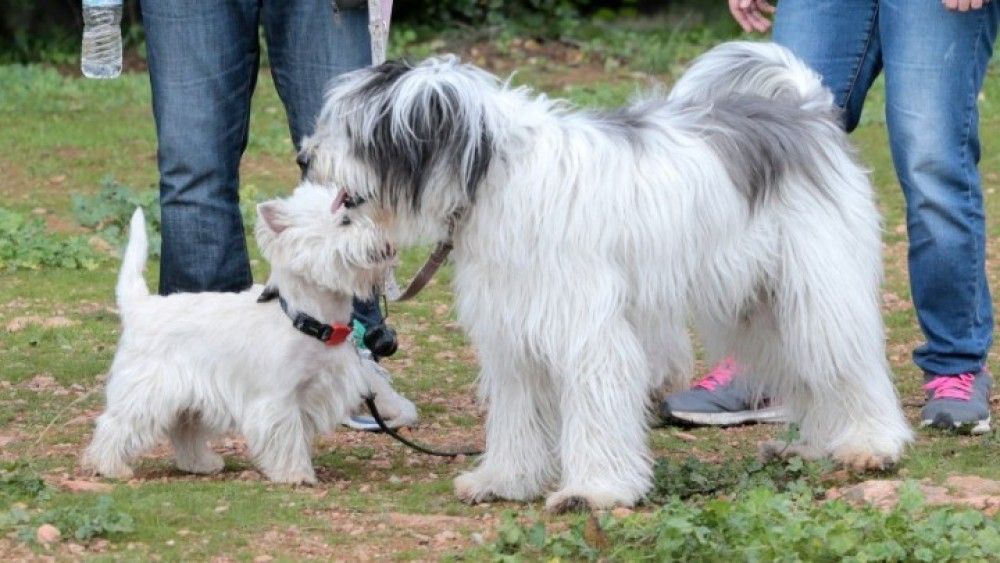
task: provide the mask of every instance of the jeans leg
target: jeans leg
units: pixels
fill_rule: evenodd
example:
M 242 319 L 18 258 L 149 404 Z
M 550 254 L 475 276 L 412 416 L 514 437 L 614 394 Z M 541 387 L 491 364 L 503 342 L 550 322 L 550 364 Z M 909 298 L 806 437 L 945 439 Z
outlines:
M 163 230 L 160 284 L 160 293 L 207 291 L 239 291 L 253 284 L 238 201 L 238 165 L 247 140 L 251 96 L 255 85 L 259 55 L 257 3 L 251 0 L 204 1 L 200 0 L 145 0 L 141 6 L 147 38 L 148 60 L 157 133 Z
M 262 18 L 267 43 L 272 75 L 288 116 L 290 131 L 296 150 L 304 136 L 311 134 L 322 105 L 327 87 L 331 81 L 341 74 L 369 66 L 371 59 L 367 10 L 363 8 L 334 10 L 331 0 L 305 0 L 297 2 L 288 2 L 284 0 L 268 0 L 263 3 Z
M 885 63 L 887 124 L 895 168 L 906 199 L 911 289 L 917 317 L 927 342 L 914 351 L 914 362 L 928 374 L 952 374 L 978 371 L 983 365 L 993 338 L 992 303 L 985 270 L 985 216 L 978 164 L 980 153 L 977 99 L 996 38 L 1000 11 L 1000 4 L 993 1 L 978 11 L 949 12 L 936 0 L 882 0 L 881 31 Z
M 296 150 L 304 136 L 311 134 L 317 117 L 322 107 L 325 91 L 330 82 L 341 74 L 369 66 L 371 58 L 367 11 L 364 7 L 339 10 L 334 9 L 330 0 L 307 0 L 300 2 L 287 2 L 283 0 L 264 1 L 262 18 L 269 51 L 272 75 L 288 116 L 290 131 Z M 385 322 L 376 297 L 370 301 L 354 300 L 354 315 L 368 330 Z
M 844 110 L 843 116 L 845 129 L 850 132 L 858 125 L 867 92 L 881 69 L 881 49 L 878 32 L 879 0 L 779 0 L 774 20 L 773 40 L 789 49 L 820 75 L 824 85 L 832 91 L 837 105 Z

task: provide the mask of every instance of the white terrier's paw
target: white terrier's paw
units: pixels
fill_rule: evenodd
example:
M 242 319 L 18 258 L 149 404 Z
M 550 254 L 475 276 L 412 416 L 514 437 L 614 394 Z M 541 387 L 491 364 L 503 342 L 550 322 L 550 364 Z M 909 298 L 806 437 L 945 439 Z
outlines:
M 223 457 L 217 454 L 213 453 L 210 455 L 203 455 L 197 459 L 191 460 L 177 458 L 176 462 L 178 469 L 189 473 L 198 474 L 213 474 L 221 472 L 224 468 L 225 464 Z
M 558 513 L 608 509 L 618 506 L 632 507 L 639 498 L 626 492 L 616 492 L 597 490 L 590 490 L 579 487 L 566 487 L 549 495 L 546 499 L 546 509 L 551 512 Z
M 541 492 L 528 486 L 526 479 L 516 480 L 509 480 L 502 478 L 495 472 L 482 469 L 478 469 L 463 473 L 454 479 L 454 485 L 456 494 L 461 501 L 472 504 L 501 499 L 524 501 L 536 498 Z
M 134 472 L 130 466 L 122 462 L 111 462 L 93 459 L 85 456 L 81 461 L 80 469 L 86 474 L 94 476 L 101 476 L 107 478 L 125 481 L 133 478 Z

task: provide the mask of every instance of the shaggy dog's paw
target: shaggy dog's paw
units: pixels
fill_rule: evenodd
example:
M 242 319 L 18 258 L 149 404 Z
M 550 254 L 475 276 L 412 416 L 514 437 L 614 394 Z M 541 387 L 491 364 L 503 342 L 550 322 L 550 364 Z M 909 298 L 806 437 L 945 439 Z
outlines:
M 830 456 L 835 462 L 848 469 L 856 471 L 884 471 L 893 469 L 898 461 L 898 456 L 875 453 L 866 448 L 848 447 L 843 447 L 833 452 Z M 826 456 L 825 452 L 815 447 L 799 443 L 789 443 L 779 440 L 770 440 L 760 444 L 759 451 L 760 459 L 765 462 L 777 459 L 786 459 L 797 456 L 809 460 L 821 459 Z
M 196 460 L 177 460 L 177 468 L 188 473 L 199 474 L 213 474 L 221 472 L 225 467 L 224 459 L 219 454 L 214 454 L 209 456 L 204 456 Z
M 312 486 L 317 484 L 317 479 L 314 472 L 310 469 L 308 472 L 301 470 L 292 471 L 280 473 L 266 473 L 268 479 L 276 483 L 282 483 L 286 484 Z
M 776 460 L 782 460 L 797 457 L 808 460 L 816 460 L 825 457 L 824 452 L 818 448 L 799 442 L 791 443 L 781 440 L 768 440 L 759 444 L 758 451 L 759 458 L 765 462 Z
M 522 501 L 532 500 L 540 495 L 540 485 L 522 475 L 496 471 L 481 467 L 472 471 L 461 474 L 454 481 L 456 495 L 464 502 L 472 504 L 499 499 Z
M 454 479 L 455 492 L 460 500 L 468 504 L 475 504 L 495 500 L 499 497 L 479 471 L 472 471 L 463 473 Z
M 635 504 L 635 500 L 629 500 L 625 495 L 599 491 L 586 491 L 575 488 L 566 488 L 549 494 L 546 500 L 546 509 L 554 513 L 575 512 L 608 509 L 618 506 L 630 507 Z
M 845 447 L 837 450 L 831 456 L 836 462 L 848 469 L 861 472 L 875 472 L 886 471 L 894 469 L 900 458 L 891 455 L 881 454 L 862 449 Z

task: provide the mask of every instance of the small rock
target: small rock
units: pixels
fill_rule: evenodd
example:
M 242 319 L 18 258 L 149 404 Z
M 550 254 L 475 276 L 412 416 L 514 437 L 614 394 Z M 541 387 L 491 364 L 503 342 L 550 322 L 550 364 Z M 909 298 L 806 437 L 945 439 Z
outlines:
M 634 510 L 624 507 L 616 507 L 610 512 L 613 516 L 620 519 L 628 516 L 632 514 Z
M 50 524 L 43 524 L 36 530 L 36 538 L 38 542 L 44 545 L 48 545 L 59 541 L 61 537 L 61 533 L 59 529 Z
M 458 534 L 451 530 L 445 530 L 435 535 L 433 539 L 435 544 L 441 545 L 458 538 Z
M 671 433 L 679 439 L 685 441 L 693 442 L 700 439 L 692 434 L 680 431 L 675 431 Z
M 227 505 L 221 505 L 214 508 L 214 512 L 218 514 L 220 514 L 225 512 L 229 510 L 229 506 Z
M 395 475 L 391 475 L 388 479 L 389 483 L 393 485 L 401 485 L 404 481 L 399 477 Z
M 68 551 L 69 551 L 75 555 L 82 555 L 85 551 L 84 546 L 74 543 L 70 543 L 66 546 Z
M 485 537 L 481 532 L 476 532 L 471 534 L 470 539 L 477 545 L 485 545 Z
M 952 475 L 946 479 L 945 484 L 948 488 L 955 489 L 965 496 L 1000 495 L 1000 481 L 988 479 L 973 475 Z

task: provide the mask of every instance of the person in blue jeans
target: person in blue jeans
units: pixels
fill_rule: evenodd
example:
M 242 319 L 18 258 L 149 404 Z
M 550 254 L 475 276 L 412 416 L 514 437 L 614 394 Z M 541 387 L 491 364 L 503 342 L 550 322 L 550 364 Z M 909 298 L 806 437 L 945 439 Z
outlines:
M 906 203 L 911 291 L 917 317 L 926 341 L 913 352 L 913 361 L 923 371 L 928 400 L 921 413 L 921 425 L 948 428 L 967 426 L 976 434 L 990 429 L 989 395 L 993 382 L 985 364 L 993 333 L 992 303 L 985 270 L 986 223 L 978 164 L 980 157 L 978 98 L 996 39 L 1000 14 L 1000 1 L 977 0 L 781 0 L 775 9 L 767 0 L 729 0 L 730 12 L 746 31 L 768 31 L 773 13 L 773 40 L 791 50 L 818 73 L 843 111 L 844 128 L 851 132 L 858 124 L 866 94 L 880 72 L 885 76 L 886 120 L 892 157 Z M 718 424 L 777 419 L 774 406 L 751 401 L 738 366 L 728 357 L 690 390 L 666 397 L 660 410 L 665 419 L 698 424 Z
M 310 133 L 323 102 L 326 85 L 334 76 L 372 64 L 367 14 L 363 1 L 338 0 L 353 7 L 341 9 L 331 0 L 148 0 L 141 2 L 158 144 L 162 222 L 162 241 L 159 292 L 242 291 L 253 285 L 239 203 L 239 164 L 248 140 L 251 101 L 260 65 L 259 27 L 263 28 L 272 76 L 287 114 L 292 141 L 297 151 L 303 138 Z M 391 339 L 376 343 L 376 354 L 389 355 L 395 350 L 394 334 L 386 327 L 376 300 L 356 303 L 354 315 L 370 333 Z

